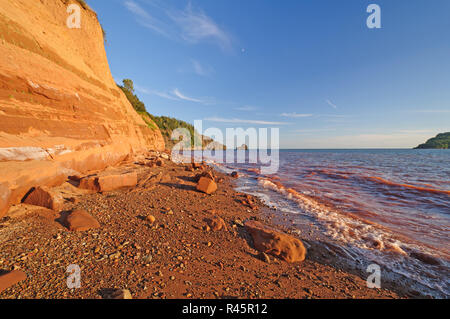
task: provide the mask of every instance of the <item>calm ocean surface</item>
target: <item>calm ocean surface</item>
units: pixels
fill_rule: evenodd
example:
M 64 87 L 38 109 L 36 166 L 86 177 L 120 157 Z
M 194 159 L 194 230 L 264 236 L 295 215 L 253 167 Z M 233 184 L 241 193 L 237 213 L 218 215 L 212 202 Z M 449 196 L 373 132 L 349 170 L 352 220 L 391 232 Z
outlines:
M 270 206 L 276 207 L 278 212 L 290 215 L 290 222 L 298 228 L 302 234 L 339 244 L 354 261 L 362 267 L 372 262 L 378 263 L 393 281 L 398 276 L 406 277 L 417 284 L 417 289 L 436 296 L 449 298 L 450 220 L 450 150 L 376 150 L 280 150 L 278 173 L 271 175 L 261 175 L 256 164 L 224 164 L 219 166 L 226 171 L 239 170 L 244 176 L 239 182 L 239 190 L 259 196 Z

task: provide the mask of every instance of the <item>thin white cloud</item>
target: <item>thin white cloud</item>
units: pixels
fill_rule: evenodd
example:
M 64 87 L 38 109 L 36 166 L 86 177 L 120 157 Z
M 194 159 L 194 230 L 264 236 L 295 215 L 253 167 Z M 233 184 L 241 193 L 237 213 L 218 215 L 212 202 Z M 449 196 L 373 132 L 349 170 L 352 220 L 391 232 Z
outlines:
M 233 46 L 233 37 L 221 27 L 210 17 L 203 11 L 199 8 L 195 10 L 190 3 L 182 10 L 172 8 L 162 3 L 156 3 L 153 1 L 145 1 L 155 9 L 151 12 L 159 18 L 156 18 L 147 11 L 134 0 L 126 0 L 124 3 L 125 7 L 134 15 L 137 22 L 143 26 L 169 38 L 176 40 L 181 40 L 189 43 L 196 44 L 204 41 L 208 41 L 217 45 L 225 51 L 231 50 Z
M 136 91 L 144 94 L 151 95 L 155 95 L 160 97 L 163 98 L 175 101 L 185 101 L 203 104 L 208 105 L 214 104 L 214 102 L 212 98 L 199 99 L 191 97 L 188 96 L 180 92 L 180 90 L 176 88 L 169 92 L 160 91 L 156 90 L 152 90 L 141 87 L 137 85 L 135 85 L 135 87 Z
M 127 9 L 134 15 L 136 20 L 139 24 L 160 34 L 165 36 L 169 36 L 165 29 L 167 29 L 166 25 L 162 22 L 151 15 L 137 3 L 131 0 L 127 0 L 124 4 Z
M 245 124 L 249 124 L 270 125 L 287 125 L 291 123 L 281 122 L 274 122 L 270 121 L 254 120 L 241 119 L 233 118 L 228 118 L 213 117 L 209 118 L 206 118 L 203 120 L 208 121 L 226 123 Z
M 295 112 L 291 113 L 283 113 L 279 115 L 283 117 L 296 118 L 301 118 L 310 117 L 314 115 L 312 114 L 301 114 Z
M 436 130 L 423 129 L 419 129 L 417 130 L 398 130 L 399 133 L 416 134 L 429 133 L 435 132 L 434 131 Z
M 182 100 L 193 102 L 200 103 L 204 103 L 204 101 L 200 100 L 195 98 L 189 97 L 183 94 L 176 88 L 172 92 L 175 96 Z
M 337 132 L 330 132 L 329 136 L 323 137 L 308 136 L 306 139 L 300 139 L 296 136 L 290 140 L 286 139 L 282 142 L 285 143 L 280 147 L 287 148 L 313 148 L 317 149 L 326 148 L 347 149 L 356 148 L 412 148 L 422 143 L 430 137 L 428 134 L 413 134 L 399 133 L 375 134 L 355 134 L 337 135 Z
M 330 106 L 335 109 L 337 109 L 337 106 L 328 99 L 326 99 L 325 102 Z
M 167 99 L 176 101 L 180 101 L 181 100 L 165 92 L 157 91 L 154 90 L 150 93 L 158 96 L 159 96 L 159 97 Z
M 242 111 L 250 112 L 251 111 L 256 111 L 257 109 L 257 107 L 246 105 L 244 106 L 235 108 L 235 110 Z
M 441 110 L 415 110 L 412 112 L 419 113 L 450 113 L 450 110 L 447 110 L 443 109 Z
M 191 43 L 198 43 L 204 40 L 211 40 L 221 47 L 222 49 L 227 50 L 231 49 L 232 45 L 232 39 L 230 35 L 220 27 L 208 16 L 199 8 L 196 12 L 189 2 L 187 6 L 183 11 L 175 10 L 170 10 L 166 12 L 172 20 L 177 24 L 181 31 L 181 37 L 185 40 Z
M 325 132 L 336 131 L 336 129 L 332 128 L 326 129 L 328 128 L 323 128 L 325 129 L 301 129 L 295 130 L 292 132 L 297 133 L 312 133 Z
M 211 75 L 214 71 L 212 67 L 202 65 L 199 61 L 192 59 L 191 62 L 195 73 L 200 76 L 207 76 Z
M 144 94 L 151 95 L 155 95 L 160 97 L 163 98 L 176 101 L 180 101 L 180 99 L 168 93 L 160 91 L 155 90 L 151 90 L 135 85 L 135 87 L 136 91 Z

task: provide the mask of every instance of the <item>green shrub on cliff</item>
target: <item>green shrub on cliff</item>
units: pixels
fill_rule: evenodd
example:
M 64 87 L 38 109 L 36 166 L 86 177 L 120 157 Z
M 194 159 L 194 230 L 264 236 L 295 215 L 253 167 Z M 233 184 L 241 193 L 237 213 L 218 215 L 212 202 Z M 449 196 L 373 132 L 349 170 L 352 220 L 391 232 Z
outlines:
M 123 84 L 118 86 L 124 93 L 131 104 L 138 114 L 140 114 L 145 123 L 151 128 L 154 129 L 159 128 L 166 144 L 166 148 L 170 149 L 179 141 L 174 141 L 171 139 L 172 133 L 175 129 L 182 128 L 186 129 L 189 131 L 191 138 L 191 146 L 194 145 L 195 136 L 201 139 L 202 138 L 196 130 L 195 132 L 194 126 L 184 121 L 175 118 L 164 116 L 155 116 L 148 113 L 144 103 L 139 99 L 135 93 L 134 84 L 132 80 L 128 79 L 124 79 Z M 214 141 L 210 137 L 203 136 L 202 143 L 203 141 L 203 147 Z
M 441 133 L 436 136 L 436 137 L 430 139 L 425 143 L 421 144 L 415 148 L 418 149 L 448 149 L 450 145 L 450 132 L 445 132 L 447 133 Z
M 150 115 L 153 121 L 157 124 L 160 129 L 166 144 L 169 149 L 173 147 L 177 142 L 171 140 L 172 133 L 175 129 L 180 128 L 184 128 L 188 130 L 190 134 L 191 138 L 191 145 L 195 144 L 194 143 L 194 134 L 199 135 L 194 129 L 193 125 L 183 121 L 173 118 L 165 116 L 156 116 Z
M 129 79 L 124 79 L 123 82 L 123 86 L 119 85 L 118 86 L 124 93 L 129 101 L 137 112 L 146 112 L 145 104 L 141 101 L 140 100 L 135 93 L 133 81 Z

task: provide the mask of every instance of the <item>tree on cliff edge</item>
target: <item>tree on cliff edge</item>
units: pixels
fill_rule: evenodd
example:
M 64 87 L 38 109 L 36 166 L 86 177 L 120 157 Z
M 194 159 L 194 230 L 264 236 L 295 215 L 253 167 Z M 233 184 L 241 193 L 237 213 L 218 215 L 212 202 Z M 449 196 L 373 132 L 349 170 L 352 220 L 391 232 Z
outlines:
M 134 109 L 138 112 L 146 112 L 145 104 L 141 101 L 139 99 L 135 94 L 134 85 L 133 81 L 130 79 L 124 79 L 123 82 L 123 86 L 119 85 L 118 85 L 122 90 L 132 105 Z

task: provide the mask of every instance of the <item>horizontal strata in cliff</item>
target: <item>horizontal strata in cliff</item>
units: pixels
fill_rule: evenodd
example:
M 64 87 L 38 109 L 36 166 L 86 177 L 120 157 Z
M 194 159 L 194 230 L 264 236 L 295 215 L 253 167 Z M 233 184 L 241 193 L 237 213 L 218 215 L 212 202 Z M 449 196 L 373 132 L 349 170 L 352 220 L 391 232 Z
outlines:
M 96 15 L 92 10 L 81 8 L 81 29 L 68 29 L 67 24 L 67 5 L 79 2 L 72 0 L 7 0 L 0 7 L 0 100 L 0 218 L 4 215 L 11 204 L 19 202 L 32 187 L 58 185 L 70 175 L 101 169 L 119 162 L 132 155 L 149 149 L 164 150 L 164 142 L 159 129 L 150 128 L 134 110 L 113 79 L 109 67 L 104 46 L 103 32 Z

